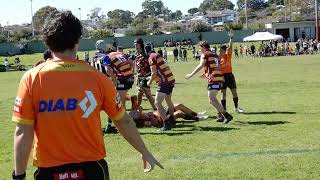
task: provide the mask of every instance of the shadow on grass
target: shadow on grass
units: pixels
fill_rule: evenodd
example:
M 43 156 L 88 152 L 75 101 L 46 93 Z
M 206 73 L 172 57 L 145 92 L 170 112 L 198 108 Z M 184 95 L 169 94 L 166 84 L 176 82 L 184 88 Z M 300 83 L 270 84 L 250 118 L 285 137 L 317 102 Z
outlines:
M 275 125 L 280 125 L 289 123 L 291 122 L 285 121 L 252 121 L 246 122 L 240 121 L 236 121 L 236 122 L 241 124 L 256 125 L 266 125 L 270 126 Z
M 216 131 L 221 132 L 233 130 L 237 130 L 240 128 L 236 128 L 222 127 L 199 127 L 200 129 L 200 131 Z
M 173 136 L 180 136 L 184 135 L 193 134 L 193 133 L 189 131 L 185 132 L 180 132 L 170 131 L 166 131 L 162 132 L 161 131 L 157 132 L 143 132 L 139 134 L 142 135 L 159 135 L 164 136 L 162 135 Z
M 245 112 L 240 114 L 253 115 L 257 115 L 262 114 L 260 115 L 267 114 L 296 114 L 296 112 L 292 112 L 288 111 L 289 112 L 285 111 L 272 111 L 268 112 Z

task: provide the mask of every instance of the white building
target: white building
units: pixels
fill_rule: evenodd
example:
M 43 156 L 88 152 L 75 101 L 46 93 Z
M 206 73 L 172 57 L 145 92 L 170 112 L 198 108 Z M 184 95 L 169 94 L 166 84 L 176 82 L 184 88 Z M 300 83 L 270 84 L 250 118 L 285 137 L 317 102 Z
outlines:
M 232 10 L 228 9 L 224 9 L 226 10 L 218 11 L 207 11 L 207 14 L 205 16 L 207 20 L 207 21 L 210 25 L 223 24 L 229 22 L 235 22 L 237 17 L 237 11 Z
M 300 22 L 278 22 L 269 24 L 265 24 L 265 28 L 270 30 L 271 32 L 275 34 L 282 35 L 284 38 L 289 40 L 290 41 L 295 41 L 300 38 L 305 38 L 309 39 L 311 38 L 315 38 L 316 33 L 315 30 L 315 21 L 302 21 Z

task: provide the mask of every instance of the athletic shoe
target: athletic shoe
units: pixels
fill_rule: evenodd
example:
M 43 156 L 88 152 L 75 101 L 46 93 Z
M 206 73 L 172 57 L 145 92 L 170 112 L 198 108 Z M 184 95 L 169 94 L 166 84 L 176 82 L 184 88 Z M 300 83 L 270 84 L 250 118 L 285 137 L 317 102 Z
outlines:
M 239 108 L 234 108 L 234 111 L 238 113 L 243 113 L 245 111 L 243 109 L 238 107 Z
M 202 114 L 198 114 L 198 115 L 194 117 L 198 120 L 203 120 L 208 119 L 209 116 Z
M 216 122 L 224 122 L 225 118 L 223 117 L 221 113 L 218 113 Z
M 203 115 L 207 112 L 205 111 L 197 113 L 198 117 L 200 115 Z
M 108 127 L 104 129 L 103 132 L 105 134 L 117 134 L 118 132 L 116 128 L 111 126 L 106 126 Z
M 233 116 L 226 112 L 223 114 L 223 115 L 225 119 L 224 122 L 226 124 L 227 124 L 231 121 L 233 120 Z
M 173 122 L 168 122 L 167 124 L 166 122 L 162 128 L 161 127 L 159 131 L 167 131 L 172 129 L 172 124 L 171 123 Z

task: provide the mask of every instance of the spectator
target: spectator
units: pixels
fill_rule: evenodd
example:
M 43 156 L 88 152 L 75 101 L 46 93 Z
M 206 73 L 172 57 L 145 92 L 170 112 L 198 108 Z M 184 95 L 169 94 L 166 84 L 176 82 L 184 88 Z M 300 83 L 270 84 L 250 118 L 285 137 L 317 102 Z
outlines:
M 243 56 L 243 48 L 241 44 L 240 46 L 240 54 L 242 58 Z
M 193 58 L 195 58 L 196 50 L 195 46 L 192 46 L 192 50 Z
M 166 48 L 164 48 L 163 55 L 164 58 L 167 62 L 167 52 Z
M 187 61 L 187 49 L 185 48 L 183 48 L 183 60 L 186 61 Z
M 250 46 L 251 51 L 253 58 L 255 55 L 256 49 L 254 44 L 252 42 L 251 48 Z
M 177 47 L 175 47 L 175 49 L 173 51 L 174 58 L 174 62 L 177 61 L 178 61 L 178 57 L 179 53 Z
M 318 53 L 320 53 L 320 42 L 318 42 L 317 45 Z
M 6 69 L 7 72 L 9 69 L 10 64 L 9 63 L 8 58 L 5 58 L 4 61 L 4 65 Z
M 235 56 L 237 58 L 239 58 L 238 49 L 238 48 L 237 46 L 234 50 Z
M 84 58 L 85 62 L 87 62 L 88 63 L 90 59 L 89 54 L 89 52 L 85 52 L 84 54 Z
M 195 56 L 195 60 L 201 61 L 200 60 L 201 55 L 200 55 L 199 51 L 197 51 Z
M 183 47 L 179 46 L 179 59 L 182 60 L 183 56 L 182 48 Z

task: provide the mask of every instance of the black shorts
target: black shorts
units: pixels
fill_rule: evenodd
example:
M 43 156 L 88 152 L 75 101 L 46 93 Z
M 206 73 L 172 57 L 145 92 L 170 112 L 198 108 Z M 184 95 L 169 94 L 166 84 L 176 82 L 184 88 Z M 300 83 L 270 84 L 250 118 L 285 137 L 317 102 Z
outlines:
M 226 73 L 228 74 L 224 74 L 224 82 L 222 86 L 222 89 L 228 89 L 226 88 L 235 89 L 237 88 L 235 78 L 233 74 L 234 73 Z
M 160 85 L 157 90 L 157 92 L 166 93 L 164 94 L 171 95 L 173 91 L 174 85 Z
M 151 88 L 147 85 L 148 81 L 148 78 L 150 78 L 150 76 L 146 77 L 138 77 L 138 86 L 141 88 Z
M 102 160 L 96 161 L 85 162 L 81 163 L 67 164 L 59 166 L 47 168 L 39 168 L 35 171 L 34 175 L 34 179 L 37 180 L 56 180 L 65 179 L 70 180 L 68 179 L 77 180 L 109 180 L 109 175 L 107 162 L 103 159 Z
M 211 90 L 215 90 L 220 91 L 222 88 L 222 84 L 220 83 L 216 84 L 208 84 L 208 90 L 210 91 Z
M 132 77 L 133 78 L 125 79 L 119 79 L 119 83 L 117 85 L 117 90 L 127 90 L 131 89 L 134 83 L 134 78 Z

